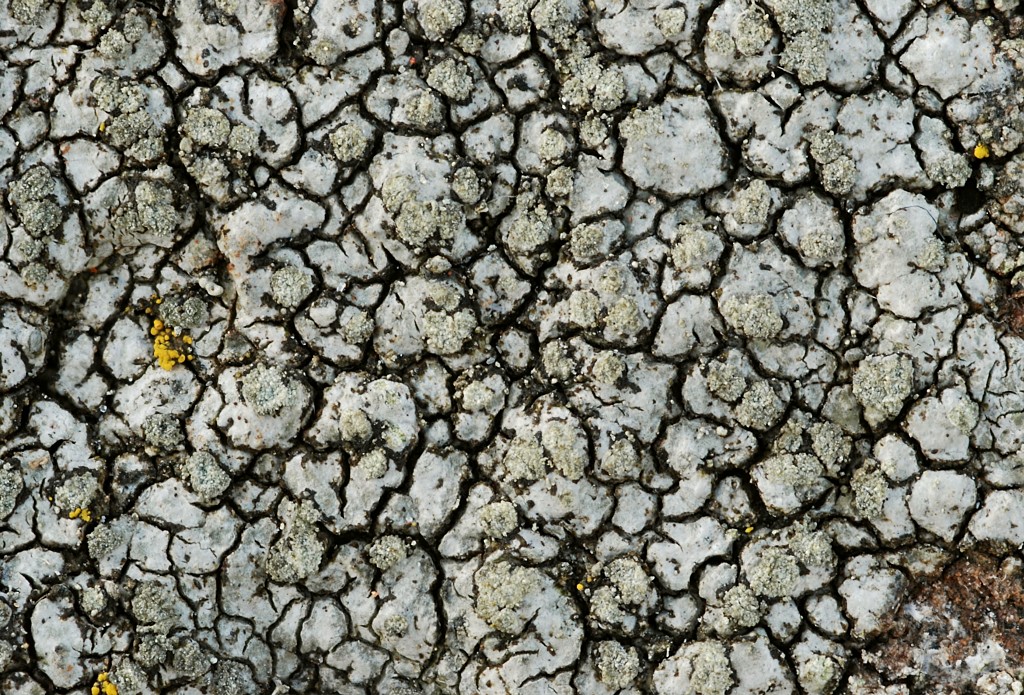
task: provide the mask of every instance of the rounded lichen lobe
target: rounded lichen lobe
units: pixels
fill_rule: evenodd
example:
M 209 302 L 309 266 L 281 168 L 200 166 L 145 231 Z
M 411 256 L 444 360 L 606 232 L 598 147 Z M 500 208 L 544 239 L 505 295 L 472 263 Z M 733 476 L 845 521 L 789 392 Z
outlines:
M 312 293 L 314 286 L 312 277 L 301 269 L 294 266 L 287 266 L 274 272 L 270 281 L 272 297 L 277 303 L 286 308 L 293 308 L 298 306 Z
M 480 521 L 481 531 L 488 537 L 494 539 L 502 539 L 511 534 L 517 527 L 518 519 L 515 506 L 509 501 L 502 500 L 490 503 L 480 509 Z
M 246 403 L 258 414 L 264 416 L 271 416 L 275 415 L 288 405 L 296 401 L 298 389 L 295 383 L 286 373 L 283 369 L 275 365 L 269 365 L 261 363 L 255 366 L 242 377 L 241 384 L 241 393 Z

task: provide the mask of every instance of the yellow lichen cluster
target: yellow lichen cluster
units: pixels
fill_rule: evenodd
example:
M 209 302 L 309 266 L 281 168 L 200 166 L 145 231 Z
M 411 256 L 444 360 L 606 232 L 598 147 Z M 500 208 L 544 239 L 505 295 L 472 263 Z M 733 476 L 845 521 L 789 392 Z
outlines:
M 980 143 L 975 146 L 973 153 L 975 158 L 980 160 L 986 158 L 990 155 L 990 151 L 988 146 L 982 143 Z
M 154 341 L 153 346 L 153 353 L 159 365 L 165 370 L 171 370 L 175 365 L 194 360 L 192 349 L 193 338 L 186 334 L 181 334 L 178 330 L 166 325 L 159 319 L 154 319 L 150 331 Z
M 107 672 L 102 672 L 98 674 L 96 682 L 91 686 L 91 695 L 118 695 L 118 688 L 109 680 L 109 676 Z
M 159 317 L 161 305 L 164 299 L 154 293 L 147 299 L 140 300 L 135 308 L 136 312 L 144 314 L 152 318 L 149 332 L 153 339 L 153 355 L 160 367 L 169 371 L 175 366 L 195 359 L 193 347 L 193 338 L 186 333 L 168 324 Z
M 69 513 L 69 518 L 74 519 L 78 518 L 87 523 L 91 522 L 92 518 L 90 509 L 77 507 Z

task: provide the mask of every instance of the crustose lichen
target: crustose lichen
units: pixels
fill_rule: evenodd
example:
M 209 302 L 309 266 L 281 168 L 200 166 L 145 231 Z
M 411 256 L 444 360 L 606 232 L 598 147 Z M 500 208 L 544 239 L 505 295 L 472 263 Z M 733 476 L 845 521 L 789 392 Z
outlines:
M 140 300 L 134 307 L 135 313 L 143 314 L 151 319 L 149 331 L 153 341 L 153 356 L 162 369 L 169 371 L 179 364 L 195 360 L 192 336 L 183 330 L 171 325 L 164 320 L 161 313 L 162 298 L 156 294 L 152 294 L 149 298 Z

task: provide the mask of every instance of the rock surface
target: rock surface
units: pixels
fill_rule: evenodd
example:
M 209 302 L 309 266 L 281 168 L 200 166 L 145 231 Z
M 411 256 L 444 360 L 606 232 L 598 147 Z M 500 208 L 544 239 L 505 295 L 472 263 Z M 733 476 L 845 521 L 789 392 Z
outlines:
M 1021 593 L 1024 494 L 1024 25 L 1017 0 L 149 0 L 3 0 L 0 15 L 0 693 L 464 695 L 1017 694 L 1024 692 L 1024 598 Z

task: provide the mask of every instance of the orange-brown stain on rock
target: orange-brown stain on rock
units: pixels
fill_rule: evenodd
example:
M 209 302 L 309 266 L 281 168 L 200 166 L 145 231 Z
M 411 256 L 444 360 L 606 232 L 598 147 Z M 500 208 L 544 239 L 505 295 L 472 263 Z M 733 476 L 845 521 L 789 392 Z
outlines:
M 873 665 L 883 676 L 894 679 L 911 678 L 917 686 L 941 687 L 944 693 L 973 692 L 978 673 L 972 673 L 966 661 L 996 642 L 1005 652 L 1005 662 L 1001 668 L 1015 668 L 1024 662 L 1024 582 L 1019 563 L 1013 564 L 982 554 L 970 554 L 952 564 L 938 577 L 918 579 L 901 609 L 890 620 L 887 630 L 879 640 L 864 650 L 864 662 Z M 993 671 L 1001 667 L 993 664 Z

